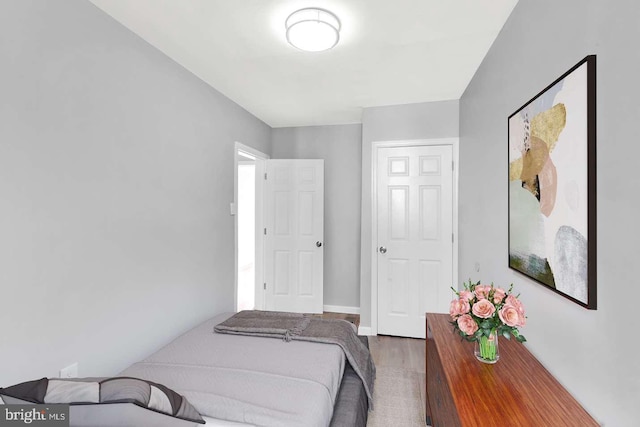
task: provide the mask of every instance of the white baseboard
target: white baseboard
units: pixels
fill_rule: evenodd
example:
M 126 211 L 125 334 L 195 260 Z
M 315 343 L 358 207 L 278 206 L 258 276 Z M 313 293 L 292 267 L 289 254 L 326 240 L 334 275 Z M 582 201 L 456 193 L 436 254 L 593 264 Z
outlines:
M 358 335 L 363 336 L 370 336 L 374 335 L 372 333 L 371 327 L 366 327 L 360 326 L 358 330 Z
M 323 311 L 328 312 L 336 313 L 353 314 L 360 314 L 360 308 L 358 307 L 339 306 L 333 305 L 324 305 L 323 307 Z

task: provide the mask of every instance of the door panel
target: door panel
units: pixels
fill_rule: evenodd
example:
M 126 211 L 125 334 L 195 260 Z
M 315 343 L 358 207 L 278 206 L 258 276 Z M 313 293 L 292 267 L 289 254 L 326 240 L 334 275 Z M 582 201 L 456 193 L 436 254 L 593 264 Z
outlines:
M 311 313 L 322 313 L 323 305 L 323 245 L 324 181 L 324 160 L 267 160 L 266 210 L 266 239 L 265 262 L 266 302 L 265 309 L 269 310 Z
M 403 240 L 408 237 L 409 227 L 409 208 L 408 204 L 409 198 L 409 190 L 408 186 L 394 187 L 389 186 L 389 206 L 388 208 L 390 213 L 389 218 L 390 238 L 396 240 Z
M 299 295 L 302 296 L 313 296 L 314 267 L 314 257 L 315 251 L 300 251 L 298 254 L 298 273 Z
M 289 294 L 290 284 L 289 275 L 291 268 L 291 264 L 290 260 L 291 256 L 291 251 L 276 250 L 274 253 L 274 267 L 273 276 L 278 279 L 272 282 L 274 285 L 274 291 L 275 295 L 281 295 L 288 296 Z
M 439 240 L 440 238 L 441 225 L 440 216 L 442 208 L 440 193 L 441 195 L 440 187 L 436 186 L 420 186 L 419 192 L 420 196 L 420 206 L 419 219 L 421 235 L 422 240 Z
M 379 148 L 377 163 L 378 225 L 378 249 L 385 247 L 377 254 L 378 318 L 378 333 L 401 336 L 424 338 L 424 312 L 448 312 L 453 276 L 453 193 L 452 146 L 418 146 L 407 147 Z
M 313 222 L 315 214 L 314 211 L 314 200 L 316 195 L 315 192 L 304 191 L 299 193 L 299 207 L 300 205 L 299 213 L 300 235 L 307 236 L 312 236 L 314 233 Z
M 441 285 L 441 267 L 442 263 L 439 261 L 433 261 L 421 260 L 419 268 L 420 270 L 419 282 L 420 286 L 419 291 L 419 313 L 425 313 L 432 310 L 429 303 L 429 298 L 437 301 L 441 299 L 441 295 L 443 288 Z M 449 301 L 449 287 L 443 291 L 445 291 L 445 296 Z
M 409 316 L 409 301 L 410 297 L 409 290 L 409 259 L 389 259 L 389 276 L 393 281 L 393 292 L 389 293 L 391 301 L 389 309 L 389 313 L 398 316 Z
M 291 226 L 290 217 L 290 203 L 289 199 L 290 193 L 287 191 L 274 191 L 274 210 L 275 208 L 274 216 L 275 222 L 274 233 L 278 236 L 282 237 L 291 235 L 290 224 Z

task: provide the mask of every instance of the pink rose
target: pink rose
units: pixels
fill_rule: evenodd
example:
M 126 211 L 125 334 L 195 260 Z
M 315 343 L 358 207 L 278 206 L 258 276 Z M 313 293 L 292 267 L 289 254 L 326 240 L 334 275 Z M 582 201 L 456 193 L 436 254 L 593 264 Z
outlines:
M 487 285 L 477 285 L 474 290 L 475 294 L 479 300 L 486 299 L 491 289 L 491 286 Z
M 468 301 L 472 300 L 474 298 L 474 294 L 471 292 L 467 290 L 462 290 L 464 291 L 460 291 L 459 295 L 461 300 L 462 299 Z
M 526 324 L 526 317 L 523 312 L 519 312 L 519 316 L 520 318 L 519 322 L 517 326 L 520 327 L 524 327 Z
M 506 303 L 498 313 L 500 320 L 508 326 L 513 327 L 524 326 L 523 317 L 522 318 L 518 309 L 514 306 Z
M 473 314 L 481 318 L 489 318 L 493 316 L 496 310 L 495 306 L 488 300 L 482 299 L 474 304 L 472 310 Z
M 470 306 L 468 301 L 461 299 L 456 300 L 452 300 L 450 306 L 449 312 L 452 319 L 454 319 L 459 316 L 468 313 L 470 310 Z
M 472 336 L 478 329 L 478 325 L 469 314 L 464 314 L 458 318 L 457 323 L 459 328 L 462 332 L 468 336 Z
M 506 295 L 506 293 L 504 289 L 500 288 L 495 288 L 493 296 L 493 300 L 494 304 L 500 304 Z
M 506 298 L 505 303 L 506 305 L 510 305 L 516 308 L 521 316 L 524 317 L 525 314 L 524 307 L 518 298 L 512 295 L 510 295 Z
M 453 319 L 451 320 L 455 320 L 456 317 L 460 315 L 458 305 L 458 300 L 455 299 L 451 301 L 449 311 L 450 317 Z

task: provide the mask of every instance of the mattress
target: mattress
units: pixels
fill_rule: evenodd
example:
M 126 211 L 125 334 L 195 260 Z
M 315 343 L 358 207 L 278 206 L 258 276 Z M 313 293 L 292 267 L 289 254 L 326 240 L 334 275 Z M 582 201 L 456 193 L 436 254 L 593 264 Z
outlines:
M 235 426 L 224 421 L 231 421 L 241 425 L 326 427 L 330 425 L 335 404 L 345 367 L 345 357 L 341 348 L 336 345 L 299 341 L 286 342 L 279 339 L 213 333 L 214 326 L 230 317 L 234 313 L 225 313 L 208 320 L 189 331 L 147 358 L 129 367 L 118 375 L 137 377 L 164 384 L 186 397 L 207 421 L 207 425 L 218 426 Z
M 333 416 L 331 420 L 330 427 L 366 427 L 368 416 L 368 398 L 363 384 L 360 378 L 348 363 L 345 369 L 333 412 Z M 220 420 L 207 417 L 202 417 L 205 419 L 207 427 L 236 427 L 249 426 L 249 424 Z M 359 337 L 368 349 L 368 341 L 367 337 Z

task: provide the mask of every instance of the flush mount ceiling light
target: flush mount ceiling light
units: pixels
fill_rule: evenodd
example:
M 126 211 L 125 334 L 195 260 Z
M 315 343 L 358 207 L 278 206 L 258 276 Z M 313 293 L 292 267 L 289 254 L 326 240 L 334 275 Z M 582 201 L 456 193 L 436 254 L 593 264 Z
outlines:
M 338 43 L 341 24 L 337 16 L 326 10 L 318 8 L 304 8 L 292 13 L 285 22 L 286 30 L 286 37 L 288 42 L 295 47 L 302 50 L 312 52 L 317 52 L 330 49 Z

